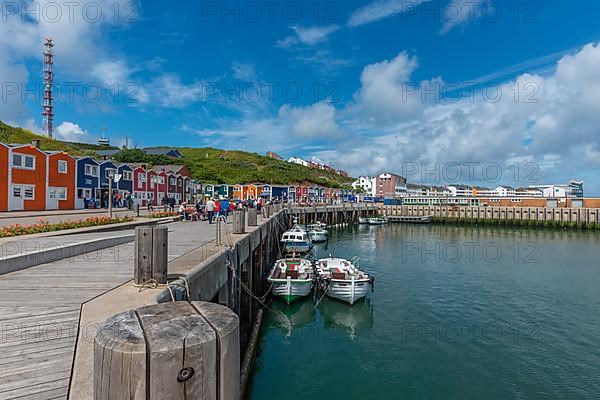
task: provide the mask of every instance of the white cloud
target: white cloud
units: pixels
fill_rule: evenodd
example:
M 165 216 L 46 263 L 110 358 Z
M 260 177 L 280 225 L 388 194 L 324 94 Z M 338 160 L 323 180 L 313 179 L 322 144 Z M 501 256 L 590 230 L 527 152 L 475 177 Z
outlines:
M 183 108 L 200 101 L 205 98 L 206 92 L 206 83 L 199 81 L 188 84 L 183 83 L 178 75 L 174 74 L 163 74 L 150 84 L 148 90 L 159 106 L 170 108 Z
M 346 25 L 352 27 L 356 27 L 374 22 L 403 13 L 409 12 L 409 11 L 423 3 L 431 1 L 432 0 L 379 0 L 371 3 L 354 11 Z
M 104 85 L 110 87 L 114 86 L 115 84 L 124 85 L 130 80 L 132 72 L 123 60 L 118 60 L 114 61 L 106 61 L 98 63 L 92 66 L 91 75 L 100 81 Z
M 236 79 L 244 81 L 251 82 L 257 81 L 257 75 L 256 68 L 254 64 L 246 63 L 234 62 L 232 66 L 233 76 Z
M 361 87 L 355 96 L 356 105 L 350 108 L 351 113 L 361 115 L 366 121 L 370 121 L 376 125 L 403 121 L 408 118 L 417 116 L 424 108 L 420 86 L 436 87 L 436 81 L 422 82 L 418 85 L 412 85 L 411 76 L 418 66 L 417 57 L 411 57 L 407 52 L 403 52 L 391 60 L 387 60 L 366 66 L 361 75 Z
M 95 137 L 91 135 L 77 124 L 69 121 L 65 121 L 60 124 L 55 130 L 54 138 L 60 140 L 75 142 L 95 142 Z
M 279 119 L 286 122 L 290 125 L 292 133 L 296 136 L 302 138 L 329 138 L 339 136 L 341 132 L 336 122 L 336 108 L 330 104 L 324 102 L 320 102 L 309 106 L 301 107 L 293 107 L 286 105 L 280 108 L 279 113 Z
M 287 48 L 300 44 L 308 46 L 312 46 L 327 40 L 328 36 L 339 29 L 340 26 L 332 25 L 321 27 L 316 26 L 308 27 L 292 26 L 291 28 L 294 30 L 295 34 L 277 42 L 276 47 Z

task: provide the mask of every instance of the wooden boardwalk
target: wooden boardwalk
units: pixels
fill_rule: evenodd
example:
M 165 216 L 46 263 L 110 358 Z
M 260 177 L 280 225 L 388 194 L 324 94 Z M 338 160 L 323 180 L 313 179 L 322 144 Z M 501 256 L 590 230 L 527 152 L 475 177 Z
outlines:
M 0 400 L 17 399 L 66 399 L 68 390 L 78 330 L 87 328 L 79 326 L 80 312 L 83 304 L 131 280 L 133 275 L 133 242 L 92 253 L 38 266 L 0 276 Z M 177 223 L 169 225 L 169 259 L 173 260 L 193 250 L 214 239 L 214 227 L 204 223 Z

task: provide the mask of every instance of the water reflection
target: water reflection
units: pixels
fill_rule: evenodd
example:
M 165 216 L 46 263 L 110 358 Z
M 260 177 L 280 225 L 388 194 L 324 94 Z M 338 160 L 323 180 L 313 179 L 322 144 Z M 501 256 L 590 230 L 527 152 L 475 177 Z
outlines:
M 280 301 L 273 302 L 270 307 L 272 311 L 270 317 L 273 326 L 285 332 L 285 337 L 288 338 L 292 335 L 294 329 L 298 329 L 306 326 L 315 320 L 316 313 L 313 301 L 309 299 L 302 299 L 288 306 Z
M 326 298 L 319 305 L 319 309 L 324 322 L 325 329 L 341 329 L 347 332 L 353 341 L 359 334 L 372 329 L 373 325 L 373 306 L 369 298 L 357 302 L 353 307 L 339 301 Z

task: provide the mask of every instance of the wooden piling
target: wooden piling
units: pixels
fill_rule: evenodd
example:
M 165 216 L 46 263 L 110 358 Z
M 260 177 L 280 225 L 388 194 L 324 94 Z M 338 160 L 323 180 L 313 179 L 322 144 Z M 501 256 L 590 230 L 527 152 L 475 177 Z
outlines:
M 156 227 L 149 227 L 145 226 L 135 228 L 134 274 L 134 285 L 142 285 L 147 282 L 154 281 L 158 284 L 167 284 L 168 262 L 168 229 L 166 226 Z
M 94 358 L 94 400 L 180 400 L 187 399 L 210 400 L 238 400 L 240 376 L 239 323 L 238 317 L 228 308 L 213 303 L 195 302 L 176 302 L 159 304 L 125 312 L 112 317 L 101 326 L 95 339 Z

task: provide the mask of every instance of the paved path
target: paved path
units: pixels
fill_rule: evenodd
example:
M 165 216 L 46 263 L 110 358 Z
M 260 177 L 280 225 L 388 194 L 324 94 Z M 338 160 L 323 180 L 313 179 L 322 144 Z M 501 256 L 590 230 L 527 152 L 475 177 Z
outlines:
M 80 312 L 83 304 L 131 280 L 133 273 L 133 242 L 90 254 L 38 266 L 0 276 L 0 400 L 17 399 L 66 399 L 78 330 L 91 328 L 79 326 Z M 205 222 L 182 222 L 169 225 L 169 260 L 174 260 L 214 239 L 214 225 L 209 225 Z

